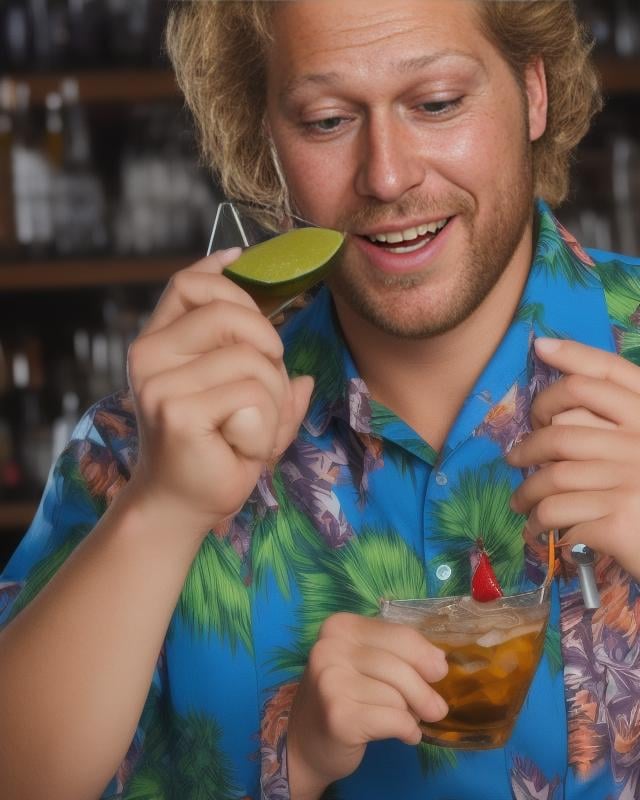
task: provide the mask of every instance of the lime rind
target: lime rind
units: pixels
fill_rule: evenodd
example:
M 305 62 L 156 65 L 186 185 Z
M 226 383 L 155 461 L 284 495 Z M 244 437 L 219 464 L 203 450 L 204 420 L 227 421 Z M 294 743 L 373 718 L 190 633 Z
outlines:
M 304 228 L 288 232 L 246 249 L 238 259 L 226 268 L 225 274 L 236 282 L 246 284 L 270 293 L 279 294 L 297 289 L 301 291 L 319 281 L 334 262 L 344 242 L 344 235 L 338 231 L 321 228 Z

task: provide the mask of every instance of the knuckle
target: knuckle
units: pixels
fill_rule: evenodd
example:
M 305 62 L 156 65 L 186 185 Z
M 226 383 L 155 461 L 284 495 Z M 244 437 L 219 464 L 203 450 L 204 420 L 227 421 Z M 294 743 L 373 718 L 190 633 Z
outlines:
M 331 647 L 327 645 L 327 640 L 323 639 L 319 639 L 313 646 L 310 651 L 307 663 L 307 672 L 318 681 L 323 673 L 332 654 Z
M 186 427 L 185 417 L 180 406 L 175 402 L 174 398 L 168 397 L 164 397 L 157 401 L 157 408 L 155 416 L 159 424 L 166 430 L 176 433 L 182 432 Z
M 560 490 L 567 487 L 573 472 L 573 465 L 569 462 L 562 461 L 554 463 L 547 468 L 551 491 L 555 491 Z
M 143 366 L 146 360 L 144 354 L 145 348 L 143 339 L 139 338 L 130 343 L 127 353 L 127 369 L 130 382 L 134 388 L 140 383 Z
M 536 507 L 536 515 L 539 525 L 546 529 L 554 527 L 555 503 L 553 498 L 548 497 L 541 500 Z
M 343 637 L 351 628 L 353 623 L 353 615 L 346 612 L 339 612 L 326 618 L 321 625 L 319 631 L 319 638 L 322 639 Z
M 325 724 L 328 734 L 333 738 L 339 741 L 345 741 L 349 718 L 345 705 L 338 697 L 334 697 L 326 703 L 324 709 Z
M 168 284 L 168 291 L 179 294 L 179 295 L 183 296 L 187 290 L 187 286 L 189 285 L 191 273 L 187 270 L 180 270 L 172 275 Z
M 588 383 L 588 379 L 584 376 L 577 374 L 572 374 L 567 376 L 563 379 L 565 390 L 572 400 L 579 400 L 584 396 Z
M 572 447 L 575 434 L 575 429 L 568 426 L 559 426 L 552 432 L 551 441 L 555 456 L 564 460 L 570 460 L 572 453 Z
M 152 377 L 142 381 L 137 391 L 138 404 L 145 415 L 154 416 L 157 408 L 158 400 L 157 381 Z

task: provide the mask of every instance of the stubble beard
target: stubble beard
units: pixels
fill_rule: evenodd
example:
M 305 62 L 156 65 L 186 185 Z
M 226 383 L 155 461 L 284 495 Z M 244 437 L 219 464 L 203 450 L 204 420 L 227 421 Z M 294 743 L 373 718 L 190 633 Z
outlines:
M 503 185 L 497 195 L 499 201 L 490 220 L 479 227 L 474 222 L 474 204 L 466 195 L 452 196 L 437 204 L 427 199 L 400 202 L 391 207 L 362 209 L 348 220 L 344 220 L 344 231 L 402 216 L 433 218 L 433 210 L 438 208 L 457 209 L 456 225 L 463 224 L 467 234 L 467 248 L 461 264 L 452 266 L 460 276 L 445 296 L 432 297 L 428 292 L 428 274 L 418 273 L 402 276 L 394 276 L 368 271 L 365 280 L 354 262 L 347 258 L 334 271 L 329 284 L 332 292 L 340 297 L 353 312 L 381 331 L 395 337 L 414 340 L 439 336 L 455 328 L 467 319 L 483 302 L 508 267 L 533 215 L 533 182 L 529 145 L 527 141 L 519 174 Z M 421 292 L 428 298 L 422 305 L 414 296 Z

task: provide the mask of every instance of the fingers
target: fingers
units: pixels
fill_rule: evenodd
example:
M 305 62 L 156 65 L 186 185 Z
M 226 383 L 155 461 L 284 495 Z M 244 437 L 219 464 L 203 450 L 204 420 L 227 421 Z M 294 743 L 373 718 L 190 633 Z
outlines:
M 425 681 L 432 682 L 442 679 L 447 671 L 447 664 L 444 652 L 429 642 L 425 635 L 410 626 L 402 625 L 377 618 L 372 618 L 346 613 L 338 613 L 328 618 L 320 628 L 320 638 L 344 638 L 355 646 L 390 652 L 414 668 Z
M 402 694 L 392 687 L 380 681 L 340 670 L 336 670 L 334 674 L 327 677 L 321 690 L 329 697 L 334 699 L 327 704 L 326 723 L 330 733 L 350 744 L 390 738 L 397 738 L 408 744 L 417 744 L 421 739 L 421 733 L 416 718 L 411 712 Z M 330 680 L 340 684 L 340 695 L 328 684 Z M 357 730 L 351 727 L 349 717 L 359 719 Z
M 611 498 L 607 491 L 577 491 L 544 497 L 532 510 L 527 521 L 527 527 L 533 535 L 553 529 L 569 529 L 578 523 L 598 521 L 608 515 L 611 509 Z
M 236 344 L 247 344 L 275 362 L 281 360 L 283 351 L 282 343 L 275 329 L 259 312 L 234 304 L 216 300 L 209 304 L 192 310 L 163 328 L 139 338 L 132 345 L 129 352 L 129 374 L 135 386 L 148 375 L 176 367 L 204 353 Z
M 406 706 L 417 718 L 432 721 L 443 718 L 448 710 L 447 704 L 429 684 L 442 679 L 449 671 L 443 651 L 431 644 L 424 635 L 409 626 L 348 614 L 336 614 L 325 621 L 321 628 L 318 641 L 311 652 L 308 665 L 309 673 L 328 703 L 332 697 L 344 695 L 341 678 L 335 679 L 335 666 L 341 667 L 338 671 L 374 681 L 392 689 L 401 697 Z
M 552 425 L 573 425 L 606 429 L 613 429 L 618 428 L 616 424 L 599 416 L 584 408 L 576 408 L 552 415 L 551 422 Z
M 593 491 L 614 489 L 620 485 L 624 479 L 624 466 L 601 460 L 592 461 L 562 461 L 545 465 L 527 478 L 514 492 L 511 499 L 511 508 L 517 513 L 528 514 L 534 506 L 541 502 L 544 498 L 576 491 Z
M 195 307 L 206 304 L 216 298 L 226 299 L 230 302 L 257 308 L 247 293 L 227 279 L 222 277 L 222 271 L 240 256 L 241 248 L 230 248 L 232 249 L 217 252 L 208 257 L 177 273 L 170 279 L 155 309 L 143 331 L 143 335 L 160 329 Z
M 581 409 L 589 412 L 609 427 L 616 425 L 638 430 L 640 423 L 640 396 L 634 391 L 605 379 L 591 377 L 579 374 L 570 374 L 551 385 L 537 396 L 531 408 L 531 421 L 534 429 L 548 425 L 569 411 Z
M 638 436 L 617 430 L 603 430 L 599 428 L 567 425 L 546 426 L 535 431 L 513 449 L 506 457 L 507 462 L 514 467 L 523 468 L 544 464 L 554 461 L 580 461 L 608 459 L 614 454 L 616 462 L 633 464 L 637 457 L 639 443 Z
M 610 382 L 633 392 L 640 394 L 640 368 L 622 358 L 616 354 L 611 353 L 570 340 L 547 339 L 541 337 L 535 341 L 534 345 L 537 354 L 542 360 L 566 374 L 577 374 Z
M 230 384 L 223 385 L 185 396 L 163 398 L 158 407 L 154 420 L 161 435 L 165 437 L 169 435 L 178 447 L 183 439 L 185 445 L 190 444 L 196 429 L 202 439 L 217 437 L 221 445 L 235 449 L 235 445 L 226 441 L 220 431 L 226 421 L 240 410 L 251 409 L 251 413 L 244 415 L 243 420 L 250 429 L 243 433 L 251 442 L 250 453 L 237 453 L 251 460 L 267 461 L 273 452 L 278 421 L 278 413 L 272 398 L 262 384 L 255 380 L 246 380 Z

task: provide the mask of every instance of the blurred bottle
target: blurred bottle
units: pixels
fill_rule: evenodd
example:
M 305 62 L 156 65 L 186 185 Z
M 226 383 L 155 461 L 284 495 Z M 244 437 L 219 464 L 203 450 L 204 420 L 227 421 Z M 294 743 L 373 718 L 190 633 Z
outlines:
M 67 4 L 71 38 L 70 55 L 73 64 L 82 67 L 94 67 L 108 63 L 107 38 L 108 18 L 104 0 L 59 0 Z
M 16 108 L 14 133 L 12 147 L 12 175 L 13 181 L 16 237 L 21 248 L 27 256 L 42 257 L 50 253 L 53 243 L 53 225 L 51 209 L 51 171 L 37 135 L 30 103 L 30 87 L 26 84 L 19 82 L 16 86 Z
M 614 37 L 616 53 L 622 58 L 630 58 L 640 53 L 640 9 L 638 5 L 638 0 L 615 0 L 615 33 Z
M 37 337 L 31 334 L 23 334 L 15 340 L 15 344 L 8 356 L 10 386 L 3 399 L 6 418 L 11 421 L 12 438 L 9 467 L 5 473 L 5 494 L 10 494 L 14 499 L 33 498 L 38 496 L 46 479 L 50 467 L 51 445 L 50 427 L 47 422 L 43 404 L 44 368 L 41 343 Z
M 609 3 L 604 3 L 599 0 L 583 0 L 578 4 L 578 13 L 590 30 L 600 53 L 611 53 L 615 50 L 614 37 L 614 21 L 612 9 Z
M 612 184 L 619 249 L 623 252 L 632 255 L 640 255 L 640 146 L 627 135 L 617 135 L 613 138 L 612 147 Z
M 64 159 L 64 144 L 62 106 L 62 99 L 59 93 L 53 92 L 47 95 L 45 103 L 46 109 L 46 118 L 45 125 L 46 129 L 44 146 L 46 156 L 55 177 L 62 167 Z
M 23 71 L 32 67 L 34 56 L 33 23 L 31 16 L 29 4 L 24 0 L 4 0 L 0 12 L 0 50 L 4 56 L 4 60 L 8 69 L 16 71 Z
M 64 393 L 62 400 L 62 412 L 60 416 L 55 419 L 52 425 L 51 446 L 52 444 L 51 463 L 56 461 L 67 445 L 71 438 L 74 429 L 79 419 L 79 396 L 74 392 L 69 391 Z
M 106 0 L 108 14 L 110 55 L 114 63 L 131 66 L 144 64 L 148 61 L 150 27 L 149 22 L 152 4 L 151 0 Z
M 13 139 L 13 130 L 15 107 L 15 84 L 6 78 L 0 81 L 0 243 L 0 252 L 5 256 L 14 255 L 17 248 L 17 242 L 15 230 L 15 214 L 13 198 L 13 172 L 12 161 Z
M 108 243 L 106 206 L 103 188 L 92 158 L 88 124 L 79 100 L 78 82 L 72 79 L 66 79 L 61 86 L 64 153 L 61 168 L 55 183 L 54 222 L 56 249 L 61 256 L 74 256 L 94 253 L 104 250 Z

